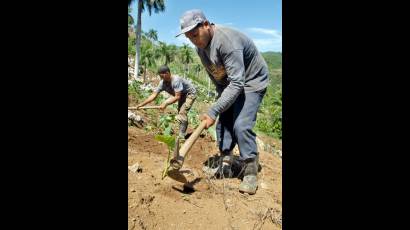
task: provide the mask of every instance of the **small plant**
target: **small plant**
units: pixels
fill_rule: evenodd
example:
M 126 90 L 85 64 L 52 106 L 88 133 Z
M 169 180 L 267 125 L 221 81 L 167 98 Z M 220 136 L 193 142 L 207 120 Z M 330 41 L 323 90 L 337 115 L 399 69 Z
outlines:
M 199 123 L 199 113 L 197 109 L 193 107 L 192 107 L 188 113 L 187 116 L 188 114 L 188 118 L 189 124 L 191 124 L 195 127 L 199 125 L 200 121 Z
M 168 156 L 166 161 L 164 165 L 164 168 L 162 174 L 162 179 L 163 179 L 167 176 L 168 170 L 168 169 L 170 166 L 171 155 L 171 151 L 173 151 L 175 147 L 175 137 L 168 135 L 156 135 L 155 138 L 158 141 L 162 142 L 166 144 L 168 148 Z
M 147 131 L 152 131 L 153 129 L 154 128 L 150 125 L 147 125 L 143 128 Z
M 163 94 L 160 93 L 154 101 L 155 104 L 158 105 L 162 103 L 165 99 L 165 96 L 164 98 Z
M 165 115 L 161 115 L 159 121 L 159 127 L 163 130 L 163 135 L 171 135 L 172 131 L 172 124 L 175 119 L 175 115 L 173 114 L 163 114 Z
M 138 101 L 142 100 L 148 97 L 151 93 L 151 92 L 144 90 L 141 87 L 141 82 L 137 81 L 133 81 L 129 86 L 128 84 L 128 95 L 132 97 Z
M 208 127 L 208 131 L 212 137 L 213 140 L 217 140 L 216 128 L 214 127 L 217 125 L 215 125 L 211 126 L 209 129 Z

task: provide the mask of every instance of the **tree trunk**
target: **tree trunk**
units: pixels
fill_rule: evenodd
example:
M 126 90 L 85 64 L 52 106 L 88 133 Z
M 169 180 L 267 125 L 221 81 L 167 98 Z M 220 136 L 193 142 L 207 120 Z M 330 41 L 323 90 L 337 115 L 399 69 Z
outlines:
M 146 70 L 147 68 L 145 64 L 144 66 L 144 72 L 143 83 L 145 83 L 146 79 Z
M 187 72 L 188 68 L 187 70 L 187 64 L 185 63 L 184 73 L 184 77 L 186 75 L 187 76 L 188 75 Z
M 141 23 L 142 5 L 142 0 L 138 0 L 138 15 L 137 22 L 136 41 L 136 56 L 135 61 L 134 76 L 134 80 L 137 80 L 139 71 L 139 66 L 140 52 L 141 34 Z

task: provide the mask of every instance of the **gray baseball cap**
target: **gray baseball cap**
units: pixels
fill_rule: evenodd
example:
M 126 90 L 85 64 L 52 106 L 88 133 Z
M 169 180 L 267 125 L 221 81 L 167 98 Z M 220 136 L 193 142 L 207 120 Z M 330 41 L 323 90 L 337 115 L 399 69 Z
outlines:
M 205 16 L 201 10 L 197 9 L 194 9 L 192 10 L 187 11 L 181 16 L 180 21 L 181 30 L 176 36 L 176 37 L 193 29 L 199 24 L 204 22 L 208 20 L 206 18 Z

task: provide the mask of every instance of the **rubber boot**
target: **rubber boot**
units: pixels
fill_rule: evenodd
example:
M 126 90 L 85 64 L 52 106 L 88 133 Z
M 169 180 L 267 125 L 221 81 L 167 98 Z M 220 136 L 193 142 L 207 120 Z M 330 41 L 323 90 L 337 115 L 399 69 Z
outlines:
M 250 159 L 246 161 L 245 162 L 245 168 L 243 181 L 241 183 L 239 187 L 239 191 L 245 193 L 251 194 L 251 195 L 255 194 L 258 186 L 257 179 L 258 165 L 258 160 L 259 159 L 255 158 L 254 159 Z

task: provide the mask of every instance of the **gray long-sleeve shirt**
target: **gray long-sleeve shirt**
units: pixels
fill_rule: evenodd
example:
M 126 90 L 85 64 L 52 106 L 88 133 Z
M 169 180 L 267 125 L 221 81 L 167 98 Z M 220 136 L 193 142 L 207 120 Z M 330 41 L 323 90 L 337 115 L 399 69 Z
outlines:
M 252 40 L 242 33 L 238 31 L 225 27 L 215 25 L 213 38 L 205 49 L 197 48 L 197 52 L 211 79 L 216 87 L 219 97 L 215 104 L 212 105 L 208 112 L 209 116 L 214 119 L 221 113 L 227 110 L 233 104 L 240 93 L 254 92 L 266 88 L 269 83 L 267 64 L 257 49 Z

